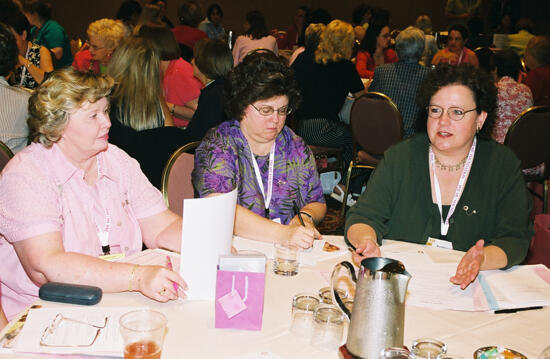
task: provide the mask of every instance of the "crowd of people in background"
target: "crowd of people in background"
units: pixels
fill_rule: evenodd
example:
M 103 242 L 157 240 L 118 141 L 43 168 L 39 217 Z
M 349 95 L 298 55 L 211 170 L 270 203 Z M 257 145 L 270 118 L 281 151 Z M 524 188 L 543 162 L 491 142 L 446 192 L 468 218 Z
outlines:
M 354 157 L 352 132 L 340 113 L 347 101 L 372 90 L 389 96 L 403 116 L 403 138 L 414 138 L 391 153 L 393 157 L 383 164 L 366 196 L 374 202 L 354 207 L 348 229 L 358 257 L 377 253 L 373 246 L 383 233 L 407 237 L 399 231 L 400 226 L 413 227 L 403 219 L 387 227 L 375 215 L 391 206 L 374 192 L 388 190 L 381 179 L 399 182 L 391 167 L 406 158 L 406 151 L 432 151 L 441 158 L 448 156 L 447 133 L 435 127 L 436 120 L 462 121 L 460 153 L 447 157 L 460 160 L 465 148 L 475 148 L 479 130 L 483 132 L 478 145 L 485 153 L 480 161 L 489 161 L 493 154 L 509 159 L 510 154 L 485 141 L 486 137 L 503 144 L 508 129 L 519 114 L 533 105 L 550 106 L 550 36 L 535 33 L 531 20 L 519 17 L 519 1 L 492 1 L 488 22 L 481 19 L 481 1 L 448 0 L 444 9 L 449 23 L 446 35 L 433 32 L 430 16 L 420 13 L 414 25 L 403 29 L 392 29 L 391 15 L 386 9 L 359 4 L 350 15 L 351 22 L 333 18 L 327 10 L 298 6 L 288 30 L 269 29 L 264 14 L 257 10 L 246 12 L 241 35 L 231 39 L 223 23 L 224 13 L 220 5 L 212 2 L 205 11 L 197 1 L 185 0 L 177 10 L 177 26 L 171 22 L 166 0 L 153 0 L 142 6 L 137 0 L 124 0 L 112 18 L 97 19 L 86 26 L 87 41 L 73 45 L 63 27 L 53 17 L 52 7 L 44 0 L 0 0 L 0 138 L 17 156 L 19 162 L 9 165 L 0 180 L 0 191 L 12 191 L 17 181 L 38 178 L 49 186 L 77 166 L 83 177 L 71 185 L 68 198 L 59 199 L 53 184 L 42 200 L 78 202 L 76 193 L 86 193 L 92 203 L 102 203 L 101 195 L 86 190 L 86 184 L 97 185 L 134 209 L 121 215 L 134 229 L 120 244 L 139 250 L 142 244 L 178 249 L 177 226 L 182 217 L 167 210 L 154 187 L 160 188 L 162 171 L 172 152 L 190 141 L 202 141 L 196 153 L 193 181 L 199 197 L 210 196 L 240 187 L 235 232 L 255 239 L 271 233 L 265 240 L 276 242 L 286 238 L 302 249 L 321 236 L 315 227 L 325 216 L 326 208 L 314 158 L 307 144 L 342 149 L 345 167 Z M 51 275 L 61 259 L 76 268 L 84 263 L 115 279 L 105 290 L 122 292 L 128 284 L 115 281 L 119 277 L 136 277 L 134 290 L 159 301 L 174 299 L 184 293 L 159 291 L 156 284 L 171 279 L 186 288 L 182 278 L 170 271 L 146 268 L 138 272 L 129 265 L 107 267 L 93 259 L 97 245 L 87 246 L 75 240 L 78 224 L 87 213 L 76 211 L 67 228 L 36 208 L 34 216 L 48 218 L 48 225 L 34 228 L 15 215 L 18 201 L 35 197 L 36 186 L 30 186 L 0 203 L 0 248 L 9 248 L 22 288 L 1 278 L 2 303 L 9 319 L 35 295 L 35 283 L 77 278 L 78 270 L 66 277 Z M 521 228 L 522 242 L 488 241 L 493 261 L 482 269 L 507 267 L 524 257 L 527 228 Z M 308 220 L 301 227 L 285 187 L 291 184 L 298 194 L 294 202 Z M 484 243 L 467 240 L 460 242 L 459 248 L 478 255 Z M 37 257 L 40 248 L 48 252 L 47 260 L 19 260 L 24 250 Z M 107 229 L 119 209 L 114 202 L 105 207 Z M 37 170 L 39 161 L 54 161 L 59 172 Z M 515 179 L 516 194 L 520 192 L 520 178 L 508 167 L 497 169 Z M 506 34 L 503 48 L 496 48 L 490 33 Z M 293 165 L 292 170 L 270 166 L 270 161 L 283 159 Z M 529 201 L 521 194 L 507 197 L 529 210 Z M 469 108 L 444 107 L 454 95 Z M 83 255 L 77 258 L 59 248 L 61 242 Z M 404 199 L 390 205 L 398 212 L 411 204 Z M 272 179 L 276 178 L 268 198 L 264 195 L 263 184 Z M 104 181 L 108 176 L 122 183 L 119 189 Z M 466 286 L 470 279 L 457 276 L 454 282 Z M 98 284 L 100 275 L 85 278 L 87 283 Z M 420 180 L 430 179 L 427 162 Z M 55 213 L 60 209 L 44 201 L 43 206 Z M 341 184 L 335 188 L 341 201 L 345 201 Z M 136 178 L 121 179 L 121 168 Z M 129 198 L 128 190 L 142 192 L 135 198 Z M 433 204 L 430 197 L 423 198 L 426 209 Z M 359 150 L 359 160 L 373 157 Z M 447 171 L 449 166 L 438 163 L 438 171 Z M 0 327 L 6 320 L 0 309 Z M 46 230 L 47 235 L 48 245 L 41 243 Z

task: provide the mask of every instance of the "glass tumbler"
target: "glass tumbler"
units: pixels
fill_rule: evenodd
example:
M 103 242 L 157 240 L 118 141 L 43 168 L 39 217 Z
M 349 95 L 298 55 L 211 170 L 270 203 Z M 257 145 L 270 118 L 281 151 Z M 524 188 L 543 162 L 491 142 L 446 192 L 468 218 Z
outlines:
M 315 309 L 319 306 L 320 302 L 319 298 L 313 294 L 302 293 L 294 296 L 292 303 L 292 319 L 290 331 L 294 333 L 297 336 L 308 339 L 311 338 L 313 331 L 313 317 Z
M 314 311 L 313 326 L 313 332 L 310 343 L 315 347 L 322 350 L 327 351 L 335 350 L 341 345 L 345 322 L 344 314 L 339 309 L 334 306 L 320 306 Z
M 420 359 L 439 359 L 439 357 L 447 352 L 447 348 L 446 344 L 440 341 L 435 339 L 425 338 L 421 338 L 413 341 L 411 349 L 411 354 L 413 358 Z

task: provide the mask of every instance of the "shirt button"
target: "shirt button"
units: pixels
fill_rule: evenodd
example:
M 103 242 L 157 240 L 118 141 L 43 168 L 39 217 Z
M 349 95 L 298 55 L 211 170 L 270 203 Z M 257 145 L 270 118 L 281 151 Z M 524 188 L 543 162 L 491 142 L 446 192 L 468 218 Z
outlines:
M 451 218 L 449 221 L 450 224 L 453 224 L 454 222 L 454 218 Z
M 124 247 L 125 251 L 128 251 L 129 249 L 129 247 Z

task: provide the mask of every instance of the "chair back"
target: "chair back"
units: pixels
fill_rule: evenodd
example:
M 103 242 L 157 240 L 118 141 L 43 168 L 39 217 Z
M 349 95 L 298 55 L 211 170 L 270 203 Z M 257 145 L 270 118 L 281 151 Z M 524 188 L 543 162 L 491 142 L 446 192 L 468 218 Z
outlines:
M 7 145 L 1 141 L 0 142 L 0 172 L 14 155 L 13 153 Z
M 512 150 L 520 160 L 522 169 L 534 167 L 543 162 L 550 163 L 550 141 L 548 137 L 550 133 L 550 108 L 545 106 L 534 106 L 522 112 L 512 124 L 509 129 L 505 138 L 504 144 L 512 149 Z
M 387 96 L 381 93 L 375 92 L 369 92 L 356 99 L 351 109 L 350 118 L 350 124 L 355 148 L 358 150 L 357 146 L 372 155 L 382 155 L 387 148 L 401 140 L 403 136 L 403 122 L 401 114 L 393 101 Z
M 183 199 L 194 198 L 194 190 L 191 179 L 191 173 L 194 167 L 194 154 L 190 153 L 201 143 L 197 141 L 186 144 L 175 151 L 169 159 L 163 171 L 161 189 L 166 205 L 174 212 L 179 215 L 183 215 Z

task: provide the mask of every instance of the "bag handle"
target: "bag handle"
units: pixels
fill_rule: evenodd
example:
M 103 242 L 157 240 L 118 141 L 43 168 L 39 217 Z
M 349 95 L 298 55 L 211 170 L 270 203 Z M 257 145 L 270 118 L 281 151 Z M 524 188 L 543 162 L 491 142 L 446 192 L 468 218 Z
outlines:
M 248 277 L 246 274 L 245 279 L 245 293 L 243 298 L 242 299 L 243 302 L 246 302 L 248 295 Z M 232 287 L 231 291 L 233 294 L 233 292 L 237 290 L 235 290 L 235 276 L 233 273 L 232 278 Z

